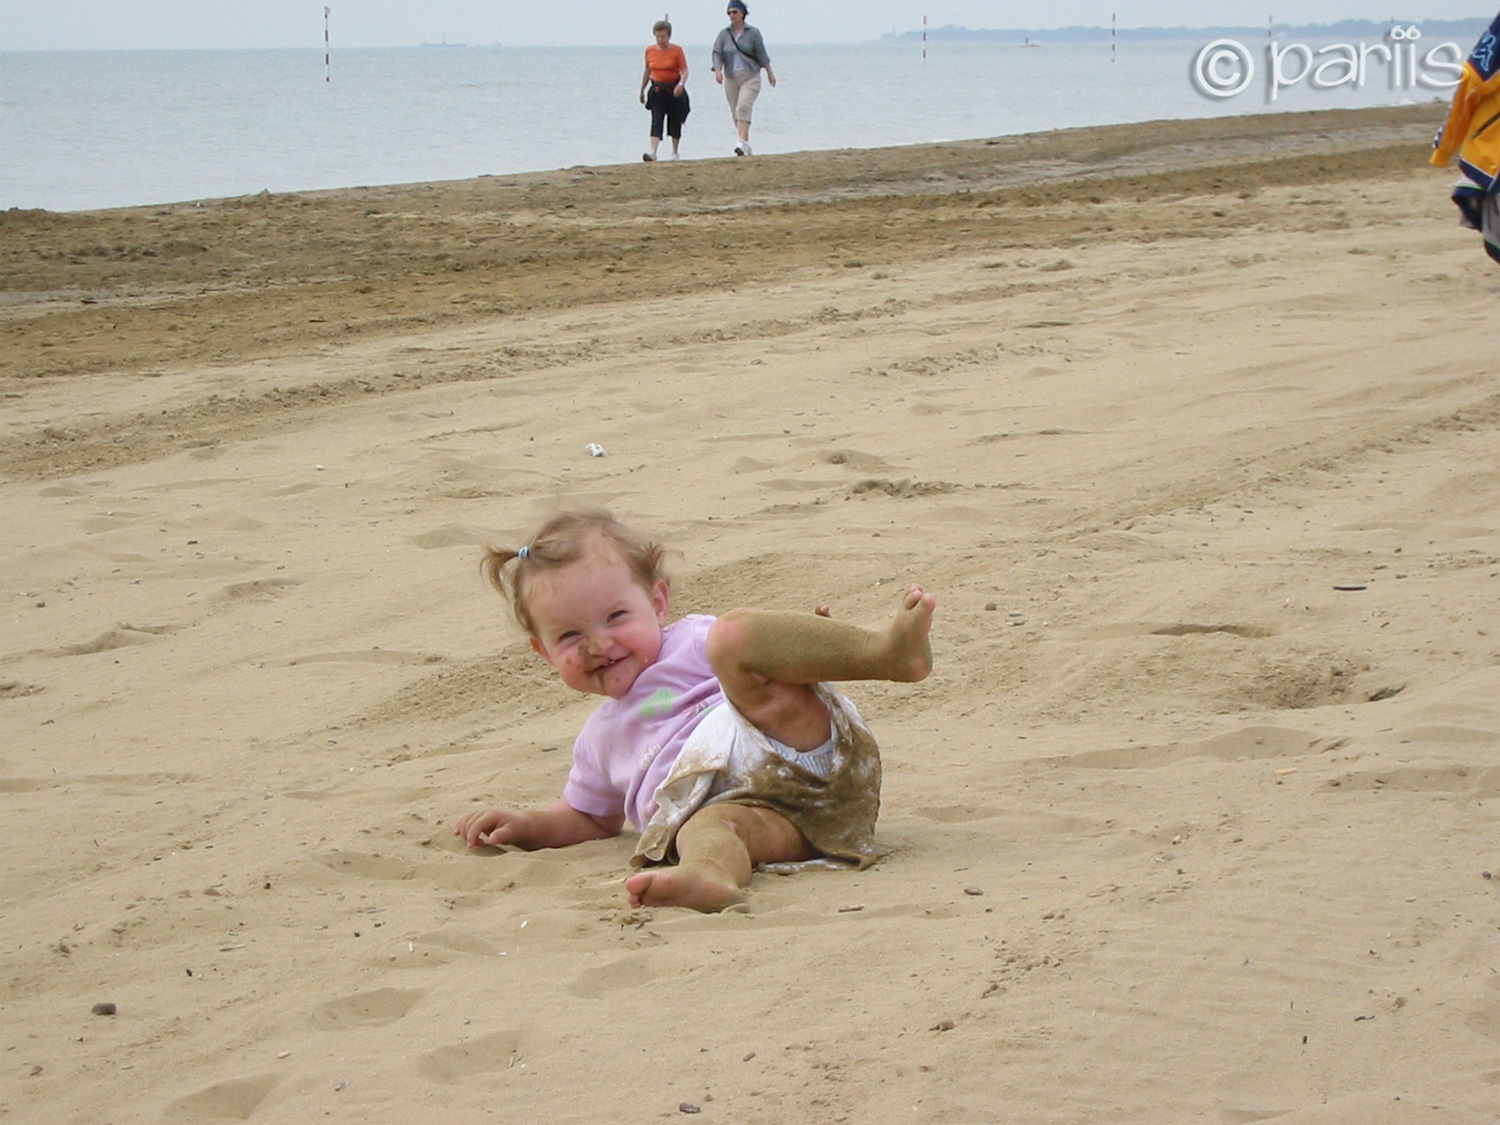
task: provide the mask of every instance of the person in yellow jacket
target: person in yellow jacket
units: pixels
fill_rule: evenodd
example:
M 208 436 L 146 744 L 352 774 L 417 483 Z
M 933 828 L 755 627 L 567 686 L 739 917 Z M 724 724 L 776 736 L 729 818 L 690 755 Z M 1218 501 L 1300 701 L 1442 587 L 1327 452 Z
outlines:
M 1462 77 L 1453 97 L 1448 116 L 1435 138 L 1431 164 L 1445 168 L 1456 153 L 1461 174 L 1452 196 L 1461 213 L 1461 224 L 1482 233 L 1488 255 L 1500 263 L 1500 15 L 1497 16 L 1464 63 Z

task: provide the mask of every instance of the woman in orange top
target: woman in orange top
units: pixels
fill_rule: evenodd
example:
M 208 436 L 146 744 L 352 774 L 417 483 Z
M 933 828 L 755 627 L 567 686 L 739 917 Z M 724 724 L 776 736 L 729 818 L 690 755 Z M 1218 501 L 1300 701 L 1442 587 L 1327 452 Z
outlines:
M 651 112 L 652 120 L 649 151 L 643 154 L 643 161 L 650 162 L 657 160 L 657 150 L 664 133 L 672 138 L 672 159 L 678 159 L 682 126 L 690 111 L 690 104 L 685 85 L 688 75 L 688 65 L 682 48 L 670 41 L 672 26 L 667 20 L 660 20 L 653 25 L 655 44 L 645 49 L 645 63 L 639 99 Z

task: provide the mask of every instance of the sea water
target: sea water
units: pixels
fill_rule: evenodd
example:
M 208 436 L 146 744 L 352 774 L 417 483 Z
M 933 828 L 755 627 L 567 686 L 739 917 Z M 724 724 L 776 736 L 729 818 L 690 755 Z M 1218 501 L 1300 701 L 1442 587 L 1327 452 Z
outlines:
M 0 52 L 0 208 L 90 209 L 248 194 L 450 179 L 636 161 L 646 147 L 649 119 L 637 100 L 642 67 L 641 48 L 444 47 L 336 51 L 326 75 L 322 50 L 209 50 L 89 52 Z M 1447 99 L 1447 90 L 1395 81 L 1375 69 L 1362 84 L 1319 89 L 1306 82 L 1279 91 L 1273 103 L 1262 81 L 1232 99 L 1199 92 L 1191 75 L 1202 41 L 1054 43 L 1027 49 L 1013 42 L 942 42 L 916 43 L 772 46 L 779 86 L 765 87 L 756 108 L 753 140 L 757 154 L 870 147 L 996 136 L 1070 127 L 1274 111 L 1356 107 Z M 684 130 L 684 158 L 730 157 L 736 138 L 721 91 L 712 78 L 707 47 L 687 45 L 693 111 Z

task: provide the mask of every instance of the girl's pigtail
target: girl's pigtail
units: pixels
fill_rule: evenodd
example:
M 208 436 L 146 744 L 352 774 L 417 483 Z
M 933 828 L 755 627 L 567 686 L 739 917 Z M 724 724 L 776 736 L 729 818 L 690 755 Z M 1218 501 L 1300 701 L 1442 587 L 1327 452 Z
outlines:
M 481 572 L 489 584 L 510 602 L 512 612 L 516 620 L 527 633 L 535 633 L 534 624 L 526 604 L 522 572 L 532 555 L 532 550 L 528 545 L 515 550 L 486 545 L 481 563 Z M 506 568 L 513 560 L 517 566 L 507 575 Z
M 481 572 L 489 584 L 504 597 L 511 598 L 514 593 L 513 587 L 514 581 L 507 583 L 504 571 L 505 566 L 513 560 L 526 557 L 520 552 L 486 545 L 481 563 Z

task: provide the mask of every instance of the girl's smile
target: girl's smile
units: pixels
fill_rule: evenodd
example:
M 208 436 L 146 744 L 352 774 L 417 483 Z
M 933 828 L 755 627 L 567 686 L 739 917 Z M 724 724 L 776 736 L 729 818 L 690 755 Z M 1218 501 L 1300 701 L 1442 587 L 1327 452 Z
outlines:
M 659 658 L 662 642 L 661 631 L 667 621 L 670 593 L 665 581 L 658 581 L 649 588 L 643 587 L 627 564 L 605 548 L 557 570 L 542 572 L 530 581 L 526 599 L 535 628 L 531 645 L 574 690 L 616 698 L 626 695 L 640 674 Z

